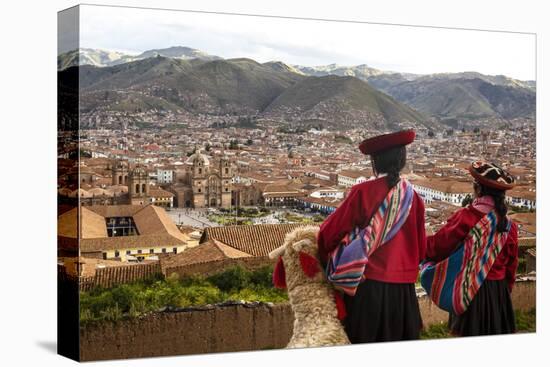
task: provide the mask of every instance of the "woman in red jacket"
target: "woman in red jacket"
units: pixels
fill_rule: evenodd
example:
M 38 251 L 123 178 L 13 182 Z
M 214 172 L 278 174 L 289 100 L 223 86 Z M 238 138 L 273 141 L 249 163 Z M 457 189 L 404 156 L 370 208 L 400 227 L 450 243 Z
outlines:
M 362 280 L 353 295 L 344 294 L 344 301 L 346 308 L 345 330 L 352 343 L 418 339 L 422 323 L 415 291 L 415 284 L 418 274 L 420 261 L 425 255 L 424 207 L 421 197 L 410 186 L 407 214 L 403 216 L 401 226 L 395 227 L 391 239 L 384 243 L 368 256 L 368 261 L 362 273 Z M 400 172 L 406 164 L 406 145 L 414 141 L 415 133 L 410 130 L 379 136 L 363 141 L 360 146 L 361 153 L 370 155 L 374 172 L 377 177 L 353 186 L 345 199 L 333 213 L 322 223 L 318 236 L 318 244 L 320 257 L 323 264 L 327 263 L 349 233 L 356 228 L 365 228 L 380 209 L 382 204 L 392 189 L 409 183 L 401 181 Z
M 466 310 L 458 316 L 450 311 L 449 325 L 453 334 L 462 336 L 500 334 L 511 333 L 515 332 L 515 320 L 510 295 L 514 283 L 518 260 L 518 236 L 517 225 L 507 217 L 507 207 L 505 201 L 505 191 L 514 186 L 514 180 L 507 172 L 494 164 L 482 162 L 474 162 L 469 168 L 470 173 L 474 178 L 473 186 L 475 198 L 471 204 L 455 212 L 438 232 L 427 238 L 427 258 L 436 262 L 446 259 L 469 234 L 471 229 L 490 212 L 495 211 L 497 219 L 496 231 L 505 235 L 502 247 L 495 259 L 483 282 Z

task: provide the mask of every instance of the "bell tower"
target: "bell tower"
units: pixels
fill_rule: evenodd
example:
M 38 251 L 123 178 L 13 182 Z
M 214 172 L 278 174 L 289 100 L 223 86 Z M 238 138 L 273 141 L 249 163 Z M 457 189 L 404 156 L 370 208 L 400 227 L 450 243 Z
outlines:
M 128 173 L 128 189 L 130 204 L 135 205 L 144 205 L 148 203 L 149 199 L 149 180 L 147 170 L 142 166 L 138 165 Z
M 233 175 L 231 163 L 229 159 L 224 156 L 221 156 L 219 164 L 219 168 L 221 192 L 221 207 L 228 208 L 231 206 L 232 185 L 231 180 L 232 182 Z
M 122 161 L 114 161 L 111 168 L 112 176 L 112 185 L 127 185 L 128 183 L 128 166 L 126 162 Z

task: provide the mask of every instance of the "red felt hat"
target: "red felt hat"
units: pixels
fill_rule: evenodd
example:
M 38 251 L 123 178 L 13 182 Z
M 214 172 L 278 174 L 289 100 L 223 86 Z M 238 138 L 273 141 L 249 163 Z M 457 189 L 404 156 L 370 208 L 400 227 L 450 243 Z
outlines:
M 480 161 L 474 161 L 468 168 L 468 170 L 472 176 L 479 184 L 500 190 L 507 190 L 512 189 L 515 185 L 514 178 L 510 174 L 500 167 L 494 164 Z
M 372 155 L 378 152 L 382 151 L 398 146 L 402 146 L 407 145 L 413 142 L 416 134 L 414 130 L 411 129 L 377 136 L 364 140 L 359 146 L 360 151 L 364 154 Z

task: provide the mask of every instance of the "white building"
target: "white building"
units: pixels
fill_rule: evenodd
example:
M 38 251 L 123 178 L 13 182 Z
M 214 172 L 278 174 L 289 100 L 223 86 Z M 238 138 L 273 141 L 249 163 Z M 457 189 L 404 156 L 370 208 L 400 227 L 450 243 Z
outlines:
M 307 170 L 305 173 L 305 175 L 310 177 L 314 177 L 321 180 L 330 180 L 330 173 L 322 170 Z
M 324 198 L 339 199 L 343 199 L 344 197 L 345 191 L 334 188 L 321 188 L 311 192 L 309 196 L 315 198 Z
M 174 180 L 174 170 L 170 169 L 163 169 L 159 168 L 158 170 L 157 168 L 157 182 L 161 184 L 168 184 L 173 182 Z
M 435 201 L 443 201 L 457 206 L 461 206 L 463 200 L 468 194 L 472 195 L 471 183 L 437 178 L 432 178 L 424 180 L 412 182 L 415 190 L 423 199 L 425 203 L 429 204 Z
M 357 184 L 367 181 L 367 174 L 362 171 L 357 171 L 348 170 L 339 172 L 337 178 L 338 185 L 346 187 L 350 187 Z

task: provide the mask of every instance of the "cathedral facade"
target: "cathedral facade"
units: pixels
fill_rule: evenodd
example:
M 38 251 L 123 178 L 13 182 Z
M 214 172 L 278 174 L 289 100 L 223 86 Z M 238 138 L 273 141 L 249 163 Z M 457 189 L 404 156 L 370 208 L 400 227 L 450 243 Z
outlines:
M 218 207 L 229 208 L 231 204 L 232 180 L 234 176 L 232 165 L 228 158 L 224 157 L 219 158 L 216 163 L 211 162 L 209 157 L 204 154 L 198 149 L 186 161 L 182 168 L 176 172 L 176 181 L 172 186 L 172 190 L 176 196 L 176 202 L 178 207 L 198 208 L 213 207 Z

